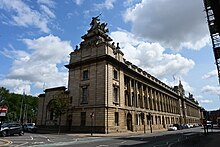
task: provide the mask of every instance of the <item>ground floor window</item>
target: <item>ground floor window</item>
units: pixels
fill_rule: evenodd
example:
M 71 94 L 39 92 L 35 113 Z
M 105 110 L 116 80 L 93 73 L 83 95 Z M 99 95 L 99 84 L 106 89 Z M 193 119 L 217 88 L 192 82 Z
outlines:
M 86 112 L 81 112 L 81 126 L 85 126 L 86 124 Z
M 118 126 L 119 124 L 119 116 L 118 112 L 115 112 L 115 126 Z

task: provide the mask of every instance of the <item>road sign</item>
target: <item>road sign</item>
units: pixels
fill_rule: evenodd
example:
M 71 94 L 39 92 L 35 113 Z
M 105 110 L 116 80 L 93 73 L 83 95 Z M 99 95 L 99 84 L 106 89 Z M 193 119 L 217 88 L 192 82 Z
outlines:
M 7 110 L 8 109 L 7 106 L 0 106 L 0 116 L 6 116 Z

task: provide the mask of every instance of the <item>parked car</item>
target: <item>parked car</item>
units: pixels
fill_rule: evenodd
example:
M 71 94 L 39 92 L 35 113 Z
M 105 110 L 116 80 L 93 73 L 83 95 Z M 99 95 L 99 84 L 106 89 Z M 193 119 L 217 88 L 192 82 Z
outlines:
M 21 125 L 17 123 L 5 123 L 1 125 L 1 129 L 0 132 L 1 136 L 5 137 L 6 136 L 17 134 L 20 136 L 24 135 L 24 131 L 23 130 L 22 125 Z
M 36 133 L 37 129 L 36 125 L 33 123 L 25 123 L 27 124 L 23 124 L 23 127 L 24 131 L 28 132 L 32 132 Z
M 171 124 L 168 128 L 168 131 L 176 131 L 177 129 L 178 128 L 172 125 Z
M 176 130 L 180 130 L 184 128 L 180 125 L 178 124 L 174 124 L 172 125 L 178 129 Z

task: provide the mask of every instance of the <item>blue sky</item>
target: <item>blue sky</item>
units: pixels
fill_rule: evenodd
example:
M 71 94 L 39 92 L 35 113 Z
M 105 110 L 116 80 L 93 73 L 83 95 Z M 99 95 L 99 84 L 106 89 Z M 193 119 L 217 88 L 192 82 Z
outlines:
M 27 94 L 37 95 L 43 92 L 43 89 L 58 86 L 67 86 L 68 78 L 68 70 L 63 66 L 69 63 L 69 55 L 82 40 L 81 36 L 85 34 L 90 27 L 91 18 L 100 14 L 101 22 L 108 22 L 109 34 L 115 42 L 119 42 L 125 58 L 172 87 L 181 81 L 186 91 L 187 96 L 189 92 L 193 94 L 195 99 L 199 101 L 200 105 L 208 110 L 212 110 L 219 109 L 220 101 L 220 91 L 211 43 L 202 0 L 116 0 L 64 0 L 60 1 L 46 0 L 0 0 L 0 67 L 0 86 L 8 88 L 11 92 L 22 93 L 24 88 Z

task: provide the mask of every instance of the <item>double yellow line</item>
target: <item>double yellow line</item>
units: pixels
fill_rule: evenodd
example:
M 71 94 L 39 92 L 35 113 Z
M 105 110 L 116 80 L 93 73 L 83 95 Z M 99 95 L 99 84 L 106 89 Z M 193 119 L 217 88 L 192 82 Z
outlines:
M 4 139 L 0 139 L 0 142 L 6 142 L 4 144 L 0 144 L 0 146 L 6 146 L 12 144 L 13 142 L 9 140 Z

